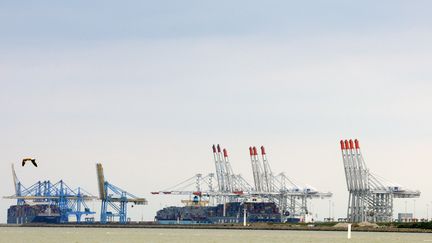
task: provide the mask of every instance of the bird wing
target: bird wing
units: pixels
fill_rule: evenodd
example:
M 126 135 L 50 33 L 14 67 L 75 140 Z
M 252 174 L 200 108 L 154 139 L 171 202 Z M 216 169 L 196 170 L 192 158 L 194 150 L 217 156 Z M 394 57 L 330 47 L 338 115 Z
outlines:
M 34 159 L 30 161 L 32 162 L 32 163 L 36 168 L 37 166 L 37 165 Z

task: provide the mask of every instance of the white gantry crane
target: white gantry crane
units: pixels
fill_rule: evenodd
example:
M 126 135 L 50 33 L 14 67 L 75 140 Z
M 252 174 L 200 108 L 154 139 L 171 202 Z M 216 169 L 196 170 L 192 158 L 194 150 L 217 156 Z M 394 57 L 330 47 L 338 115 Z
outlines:
M 295 182 L 283 173 L 274 175 L 269 164 L 264 146 L 261 147 L 261 160 L 256 147 L 249 147 L 254 181 L 253 187 L 239 174 L 234 173 L 230 163 L 227 149 L 221 149 L 220 144 L 212 146 L 213 155 L 216 174 L 210 173 L 205 176 L 198 174 L 176 185 L 161 191 L 152 192 L 152 194 L 158 195 L 186 195 L 193 196 L 195 200 L 182 200 L 187 204 L 211 205 L 232 202 L 259 201 L 270 201 L 276 203 L 282 214 L 288 217 L 304 217 L 308 214 L 307 203 L 309 199 L 318 198 L 327 198 L 333 195 L 329 192 L 320 192 L 309 186 L 304 186 Z M 213 185 L 214 181 L 217 181 L 217 186 Z
M 252 188 L 246 180 L 239 174 L 234 173 L 230 163 L 227 149 L 221 150 L 219 143 L 216 147 L 214 144 L 212 148 L 213 150 L 214 160 L 216 171 L 216 175 L 218 183 L 218 187 L 219 191 L 228 195 L 234 194 L 237 195 L 245 193 L 243 192 L 248 192 L 252 190 Z
M 341 140 L 340 143 L 346 179 L 347 188 L 349 192 L 347 215 L 348 222 L 388 222 L 392 221 L 393 215 L 393 198 L 416 198 L 420 196 L 420 191 L 416 191 L 404 188 L 397 184 L 389 181 L 377 175 L 370 172 L 365 163 L 359 145 L 359 140 Z
M 201 174 L 197 174 L 190 178 L 167 189 L 160 191 L 150 192 L 154 195 L 182 195 L 197 196 L 200 204 L 217 204 L 221 203 L 241 201 L 245 195 L 249 195 L 253 187 L 239 174 L 234 173 L 229 161 L 228 152 L 225 148 L 221 149 L 220 145 L 214 146 L 212 147 L 214 159 L 216 175 L 214 173 L 210 173 L 204 176 Z M 213 184 L 216 178 L 217 186 Z
M 213 182 L 214 180 L 214 173 L 210 173 L 204 176 L 201 174 L 197 174 L 175 185 L 160 191 L 151 192 L 151 194 L 156 195 L 178 195 L 189 196 L 197 199 L 193 201 L 191 197 L 189 200 L 183 200 L 181 201 L 187 205 L 194 203 L 205 206 L 212 202 L 206 199 L 212 198 L 217 194 L 217 190 L 214 190 Z
M 305 218 L 309 212 L 307 206 L 308 200 L 316 198 L 328 198 L 332 197 L 332 192 L 321 192 L 310 186 L 300 184 L 287 176 L 284 172 L 274 175 L 269 164 L 264 146 L 261 146 L 261 152 L 262 164 L 259 158 L 257 148 L 252 145 L 249 149 L 255 188 L 251 194 L 252 194 L 263 199 L 275 202 L 278 206 L 282 213 L 289 217 L 298 217 Z

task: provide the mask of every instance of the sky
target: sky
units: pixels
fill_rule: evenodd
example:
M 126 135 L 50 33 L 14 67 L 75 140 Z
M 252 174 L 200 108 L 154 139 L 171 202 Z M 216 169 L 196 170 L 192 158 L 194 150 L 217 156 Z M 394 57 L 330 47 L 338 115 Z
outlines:
M 229 150 L 233 170 L 253 182 L 248 152 L 249 145 L 266 146 L 271 169 L 277 173 L 284 171 L 290 177 L 323 191 L 333 191 L 333 199 L 313 200 L 312 206 L 319 219 L 329 216 L 329 205 L 334 204 L 334 217 L 345 217 L 348 195 L 339 145 L 339 139 L 356 138 L 360 140 L 365 161 L 371 171 L 408 188 L 421 190 L 420 199 L 395 199 L 395 212 L 414 212 L 416 217 L 432 217 L 432 190 L 430 186 L 432 119 L 432 68 L 432 22 L 430 1 L 317 1 L 156 1 L 0 1 L 0 197 L 14 194 L 10 165 L 15 164 L 17 174 L 23 184 L 28 186 L 39 180 L 63 180 L 73 187 L 82 187 L 97 196 L 95 162 L 103 163 L 107 180 L 128 191 L 148 199 L 148 206 L 129 208 L 131 220 L 153 220 L 157 210 L 168 205 L 180 205 L 181 197 L 154 196 L 149 193 L 169 187 L 198 173 L 215 172 L 211 144 L 219 143 Z M 14 201 L 0 198 L 0 222 L 6 222 L 6 210 Z M 36 157 L 39 168 L 19 167 L 22 157 Z M 91 208 L 99 211 L 99 202 L 93 202 Z

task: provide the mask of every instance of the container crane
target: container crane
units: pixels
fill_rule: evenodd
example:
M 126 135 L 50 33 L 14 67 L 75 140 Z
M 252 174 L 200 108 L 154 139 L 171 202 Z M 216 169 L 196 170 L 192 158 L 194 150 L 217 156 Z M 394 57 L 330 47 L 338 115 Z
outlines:
M 349 140 L 341 140 L 340 143 L 347 187 L 349 194 L 347 213 L 347 220 L 350 222 L 361 222 L 365 221 L 374 222 L 388 222 L 392 221 L 393 215 L 393 198 L 418 198 L 420 195 L 420 191 L 416 190 L 407 189 L 396 183 L 393 183 L 371 172 L 366 165 L 360 149 L 359 140 Z
M 50 207 L 59 207 L 60 223 L 65 223 L 69 221 L 69 216 L 74 215 L 76 218 L 76 222 L 81 223 L 81 215 L 91 215 L 96 213 L 91 211 L 86 202 L 94 200 L 98 198 L 92 195 L 82 188 L 71 189 L 63 180 L 53 183 L 49 180 L 39 181 L 28 187 L 24 186 L 18 178 L 12 163 L 12 173 L 15 191 L 15 195 L 4 197 L 6 199 L 17 199 L 17 206 L 30 205 L 47 205 Z
M 114 217 L 118 217 L 121 224 L 125 224 L 127 221 L 127 203 L 133 203 L 136 205 L 143 205 L 147 204 L 147 200 L 144 198 L 140 198 L 116 186 L 105 180 L 102 164 L 97 162 L 96 166 L 98 182 L 99 194 L 99 198 L 101 201 L 101 211 L 100 222 L 105 225 L 108 221 L 112 221 Z M 113 210 L 113 212 L 108 210 Z
M 277 204 L 282 213 L 286 214 L 290 217 L 304 217 L 309 213 L 307 207 L 308 200 L 313 199 L 320 199 L 332 197 L 332 192 L 321 192 L 310 186 L 302 185 L 287 176 L 284 172 L 274 175 L 267 157 L 266 151 L 264 146 L 260 146 L 261 152 L 262 164 L 259 158 L 257 148 L 254 146 L 249 147 L 249 151 L 254 178 L 255 190 L 251 193 L 266 200 L 272 201 Z

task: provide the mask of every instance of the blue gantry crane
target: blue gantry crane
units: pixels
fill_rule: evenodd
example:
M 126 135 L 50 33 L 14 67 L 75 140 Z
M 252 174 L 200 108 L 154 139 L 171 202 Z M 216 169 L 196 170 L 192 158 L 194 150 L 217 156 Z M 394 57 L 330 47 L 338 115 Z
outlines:
M 101 208 L 100 223 L 105 224 L 109 221 L 113 221 L 115 217 L 118 217 L 121 224 L 125 224 L 127 221 L 127 203 L 133 203 L 136 205 L 142 205 L 147 204 L 147 200 L 144 198 L 140 198 L 116 186 L 105 180 L 102 164 L 97 162 L 96 166 L 98 182 L 99 194 L 99 198 L 101 201 Z
M 85 202 L 98 199 L 80 187 L 76 189 L 71 189 L 63 180 L 53 183 L 49 180 L 39 181 L 28 187 L 24 186 L 18 178 L 12 163 L 12 171 L 15 190 L 15 194 L 11 196 L 3 197 L 7 199 L 17 199 L 17 206 L 30 205 L 47 205 L 49 209 L 54 208 L 60 212 L 56 212 L 60 217 L 59 223 L 65 223 L 69 221 L 69 216 L 75 216 L 78 223 L 81 222 L 81 216 L 95 214 L 87 205 Z

